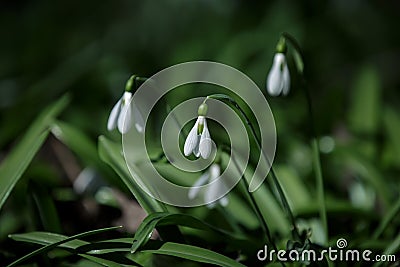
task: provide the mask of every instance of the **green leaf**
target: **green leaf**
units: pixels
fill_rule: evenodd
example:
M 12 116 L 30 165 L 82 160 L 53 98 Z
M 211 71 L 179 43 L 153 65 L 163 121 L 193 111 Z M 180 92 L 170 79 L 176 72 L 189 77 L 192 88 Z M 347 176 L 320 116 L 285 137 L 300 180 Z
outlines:
M 220 254 L 207 249 L 202 248 L 194 246 L 168 242 L 164 244 L 157 250 L 143 250 L 142 253 L 149 253 L 172 256 L 190 260 L 203 263 L 213 264 L 217 266 L 228 267 L 244 267 L 244 265 L 232 259 Z
M 388 226 L 393 219 L 396 218 L 397 215 L 400 214 L 400 197 L 393 205 L 389 210 L 384 216 L 381 220 L 379 225 L 376 229 L 372 237 L 374 239 L 378 239 L 379 237 L 384 231 Z
M 61 226 L 55 205 L 51 197 L 45 188 L 41 185 L 32 181 L 29 185 L 30 189 L 32 193 L 33 199 L 37 207 L 39 216 L 43 226 L 44 230 L 52 232 L 56 232 L 61 233 Z
M 9 235 L 10 238 L 16 241 L 22 242 L 33 243 L 46 246 L 52 244 L 63 241 L 64 240 L 68 238 L 67 236 L 59 234 L 47 232 L 38 231 L 36 232 L 32 232 L 20 234 L 15 234 Z M 71 241 L 63 243 L 59 245 L 61 247 L 75 250 L 79 247 L 90 243 L 80 240 L 71 240 Z
M 122 187 L 123 185 L 122 181 L 108 168 L 100 158 L 95 142 L 91 139 L 80 129 L 68 123 L 60 121 L 56 121 L 51 128 L 51 133 L 59 140 L 63 143 L 80 158 L 85 165 L 93 166 L 103 174 L 103 178 L 107 179 L 107 181 L 117 186 Z
M 275 165 L 274 169 L 275 169 L 276 173 L 279 178 L 286 196 L 287 196 L 290 205 L 295 213 L 298 208 L 304 207 L 308 205 L 312 200 L 310 194 L 306 188 L 305 189 L 304 183 L 294 169 L 288 166 L 284 165 Z
M 264 186 L 260 186 L 256 191 L 252 193 L 254 196 L 255 200 L 261 211 L 262 215 L 264 219 L 267 223 L 271 230 L 275 230 L 284 235 L 287 235 L 290 231 L 290 226 L 288 221 L 286 218 L 284 213 L 276 200 L 271 192 Z
M 69 248 L 75 248 L 76 250 L 78 244 L 81 245 L 85 245 L 82 243 L 76 243 L 77 239 L 84 237 L 117 229 L 122 227 L 120 225 L 116 227 L 112 227 L 99 229 L 86 232 L 75 235 L 67 238 L 67 237 L 61 235 L 45 232 L 36 232 L 21 234 L 17 234 L 9 235 L 10 238 L 17 241 L 21 241 L 33 243 L 37 243 L 41 242 L 42 244 L 46 244 L 45 246 L 30 253 L 22 257 L 8 265 L 7 267 L 17 266 L 22 262 L 32 257 L 46 252 L 56 247 L 63 245 L 69 244 Z M 67 242 L 74 241 L 73 246 Z
M 328 215 L 335 216 L 343 216 L 346 214 L 357 216 L 361 218 L 373 219 L 375 215 L 370 213 L 371 212 L 358 208 L 354 207 L 347 201 L 337 199 L 333 199 L 327 198 L 326 201 L 326 210 Z M 314 201 L 310 203 L 305 207 L 300 208 L 295 214 L 299 217 L 315 217 L 319 212 L 319 203 Z
M 66 95 L 58 101 L 44 110 L 31 125 L 22 138 L 2 163 L 0 167 L 0 210 L 14 187 L 46 139 L 49 132 L 49 126 L 57 115 L 62 111 L 67 104 L 69 99 Z
M 51 126 L 51 131 L 53 135 L 67 146 L 84 160 L 86 165 L 94 165 L 99 166 L 101 161 L 100 160 L 95 143 L 88 137 L 79 129 L 67 123 L 59 121 L 57 121 Z
M 164 205 L 158 201 L 154 199 L 146 193 L 142 191 L 140 187 L 131 176 L 122 154 L 122 148 L 113 142 L 109 140 L 104 136 L 100 136 L 99 139 L 98 147 L 100 158 L 114 169 L 114 170 L 119 176 L 134 196 L 143 209 L 149 214 L 156 212 L 167 211 Z
M 133 253 L 137 250 L 143 245 L 150 239 L 152 233 L 157 226 L 174 225 L 179 225 L 201 230 L 210 230 L 214 232 L 224 236 L 226 238 L 233 238 L 245 240 L 244 236 L 239 235 L 222 230 L 206 223 L 192 216 L 184 214 L 174 214 L 163 212 L 159 212 L 151 214 L 145 218 L 137 230 L 134 239 L 131 251 Z
M 108 260 L 91 255 L 82 254 L 78 254 L 78 255 L 91 261 L 99 264 L 103 266 L 110 267 L 121 267 L 121 264 L 119 263 L 113 262 L 115 261 Z M 129 265 L 130 266 L 140 266 L 138 265 Z M 123 266 L 127 266 L 127 265 L 123 265 Z
M 352 103 L 349 114 L 349 124 L 356 133 L 363 134 L 372 134 L 376 133 L 379 125 L 381 99 L 380 98 L 381 88 L 379 76 L 375 68 L 368 66 L 360 70 L 360 72 L 356 78 L 352 91 Z

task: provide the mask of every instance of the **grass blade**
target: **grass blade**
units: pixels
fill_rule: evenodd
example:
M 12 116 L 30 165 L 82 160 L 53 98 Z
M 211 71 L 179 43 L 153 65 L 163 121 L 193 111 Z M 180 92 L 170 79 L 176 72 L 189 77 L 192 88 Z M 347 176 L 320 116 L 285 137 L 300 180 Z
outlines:
M 206 223 L 192 216 L 184 214 L 174 214 L 162 212 L 158 213 L 153 213 L 146 217 L 136 232 L 131 250 L 132 254 L 136 251 L 147 242 L 150 238 L 151 234 L 157 226 L 176 225 L 184 226 L 196 229 L 203 230 L 210 230 L 214 232 L 225 236 L 225 238 L 245 239 L 245 237 L 222 230 Z
M 244 265 L 232 259 L 220 254 L 210 250 L 194 246 L 175 243 L 168 242 L 164 244 L 157 250 L 143 250 L 142 252 L 146 253 L 150 253 L 163 255 L 167 255 L 181 258 L 203 263 L 213 264 L 217 266 L 228 267 L 244 267 Z
M 20 141 L 10 153 L 0 166 L 0 210 L 14 187 L 46 139 L 49 132 L 49 126 L 53 120 L 64 108 L 68 102 L 69 97 L 65 96 L 55 103 L 44 110 L 31 125 Z
M 56 247 L 66 243 L 70 241 L 91 235 L 95 235 L 96 234 L 121 228 L 121 226 L 116 226 L 118 227 L 112 227 L 99 229 L 86 232 L 75 235 L 61 240 L 56 242 L 51 242 L 49 239 L 41 240 L 43 242 L 49 242 L 49 244 L 26 255 L 13 262 L 6 267 L 9 267 L 16 266 L 22 262 L 32 257 L 48 251 Z M 19 239 L 17 238 L 19 238 L 22 242 L 21 237 L 22 236 L 27 239 L 32 238 L 31 233 L 25 233 L 27 234 L 15 235 L 10 235 L 9 237 L 15 240 Z M 54 235 L 53 238 L 55 237 Z
M 120 177 L 139 203 L 144 210 L 149 214 L 155 212 L 159 212 L 166 211 L 165 206 L 151 197 L 141 190 L 140 186 L 132 179 L 128 169 L 121 153 L 121 148 L 114 143 L 103 136 L 99 136 L 99 142 L 98 147 L 100 158 L 114 169 L 114 170 Z

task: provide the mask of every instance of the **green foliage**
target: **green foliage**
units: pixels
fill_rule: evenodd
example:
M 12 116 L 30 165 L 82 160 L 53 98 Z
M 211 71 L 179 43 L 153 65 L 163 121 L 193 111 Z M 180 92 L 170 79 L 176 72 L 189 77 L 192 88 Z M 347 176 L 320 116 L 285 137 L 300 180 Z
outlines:
M 14 187 L 23 174 L 27 167 L 46 139 L 48 135 L 50 126 L 53 122 L 56 116 L 61 112 L 68 102 L 68 97 L 64 97 L 44 110 L 33 123 L 18 144 L 3 162 L 0 167 L 0 175 L 3 179 L 0 179 L 0 210 Z

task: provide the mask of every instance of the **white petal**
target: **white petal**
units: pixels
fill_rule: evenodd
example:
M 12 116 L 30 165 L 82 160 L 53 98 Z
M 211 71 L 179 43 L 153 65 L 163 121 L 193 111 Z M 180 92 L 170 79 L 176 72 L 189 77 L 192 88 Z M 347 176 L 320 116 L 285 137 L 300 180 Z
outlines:
M 198 158 L 200 155 L 199 147 L 200 141 L 200 137 L 202 136 L 198 135 L 197 134 L 197 139 L 195 148 L 193 150 L 193 154 Z
M 290 75 L 289 70 L 287 65 L 285 64 L 283 71 L 283 89 L 282 93 L 284 96 L 288 95 L 288 94 L 290 90 Z
M 121 110 L 121 100 L 122 102 L 121 98 L 114 106 L 112 110 L 108 119 L 107 128 L 110 131 L 116 128 L 118 120 L 119 115 Z
M 216 204 L 217 198 L 219 193 L 219 187 L 218 183 L 213 183 L 210 187 L 205 193 L 204 197 L 205 199 L 205 203 L 209 203 L 207 205 L 208 208 L 213 208 Z
M 145 125 L 143 117 L 140 111 L 137 106 L 132 104 L 132 110 L 134 118 L 135 128 L 136 128 L 138 132 L 143 133 Z
M 184 146 L 184 154 L 185 156 L 189 156 L 194 150 L 198 145 L 199 141 L 198 136 L 198 123 L 199 119 L 198 118 L 195 124 L 189 133 L 186 139 Z
M 221 170 L 220 165 L 214 163 L 214 164 L 211 165 L 209 169 L 211 177 L 210 178 L 211 182 L 212 181 L 219 177 L 221 173 Z
M 220 179 L 213 183 L 211 188 L 205 193 L 205 199 L 206 203 L 212 201 L 214 201 L 206 205 L 210 208 L 213 208 L 217 203 L 223 206 L 227 206 L 229 202 L 229 201 L 226 195 L 222 197 L 219 196 L 222 194 L 226 194 L 224 193 L 228 192 L 227 188 L 223 180 Z M 219 177 L 220 173 L 220 166 L 216 164 L 215 164 L 210 167 L 216 168 L 214 170 L 210 169 L 211 177 L 210 181 L 213 181 L 213 179 L 217 179 Z M 214 200 L 219 197 L 221 197 L 217 200 Z M 211 172 L 215 172 L 213 178 L 213 173 Z
M 118 121 L 118 127 L 119 131 L 123 134 L 127 133 L 130 129 L 132 125 L 132 117 L 131 119 L 132 111 L 131 105 L 129 102 L 124 105 L 122 105 L 121 112 Z
M 274 57 L 274 61 L 270 71 L 267 78 L 267 89 L 268 93 L 272 96 L 277 96 L 282 93 L 283 85 L 283 75 L 281 67 L 285 62 L 285 58 L 284 54 L 280 53 L 276 53 Z
M 209 172 L 204 172 L 200 177 L 193 185 L 190 189 L 188 195 L 189 199 L 194 199 L 198 194 L 202 185 L 206 184 L 207 181 L 210 175 Z
M 199 151 L 202 158 L 206 159 L 210 156 L 212 148 L 212 142 L 208 129 L 206 121 L 204 121 L 204 127 L 203 131 L 201 135 L 199 146 Z

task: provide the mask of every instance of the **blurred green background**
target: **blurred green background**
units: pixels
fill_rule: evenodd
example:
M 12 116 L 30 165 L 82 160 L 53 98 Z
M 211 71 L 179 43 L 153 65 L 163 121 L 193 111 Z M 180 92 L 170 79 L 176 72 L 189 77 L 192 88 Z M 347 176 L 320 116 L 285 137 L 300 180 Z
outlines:
M 44 108 L 67 92 L 73 98 L 60 118 L 85 133 L 94 147 L 98 135 L 105 134 L 117 141 L 119 137 L 117 132 L 107 133 L 106 124 L 109 112 L 121 94 L 128 78 L 133 73 L 147 77 L 170 65 L 193 60 L 211 60 L 227 64 L 242 71 L 255 81 L 261 89 L 265 91 L 265 80 L 272 62 L 275 46 L 281 32 L 288 32 L 297 38 L 305 54 L 306 78 L 309 83 L 316 117 L 317 132 L 323 137 L 320 141 L 327 198 L 334 204 L 340 199 L 364 210 L 383 215 L 399 197 L 400 185 L 400 79 L 398 63 L 400 59 L 399 1 L 348 1 L 342 0 L 320 1 L 214 1 L 210 0 L 170 1 L 52 1 L 48 0 L 26 1 L 3 0 L 0 4 L 0 160 L 7 156 L 32 121 Z M 311 195 L 315 195 L 314 179 L 311 172 L 310 129 L 306 103 L 294 70 L 289 46 L 289 64 L 292 75 L 291 94 L 285 98 L 268 98 L 275 117 L 278 133 L 278 144 L 275 162 L 277 169 L 287 177 L 298 176 Z M 59 171 L 64 163 L 76 160 L 79 167 L 87 165 L 84 156 L 71 153 L 71 158 L 55 157 L 54 145 L 50 139 L 29 169 L 24 181 L 33 180 L 50 188 L 68 175 Z M 12 195 L 15 199 L 0 212 L 0 241 L 4 244 L 7 233 L 37 229 L 14 214 L 18 220 L 3 219 L 27 202 L 17 192 L 25 192 L 24 184 L 19 184 Z M 350 216 L 335 216 L 334 209 L 329 218 L 333 236 L 358 231 L 367 235 L 379 224 L 379 218 L 364 226 Z M 106 226 L 110 211 L 105 212 L 104 223 L 94 223 L 89 214 L 84 223 L 74 221 L 60 210 L 65 232 L 71 233 L 99 226 Z M 115 175 L 106 168 L 101 174 L 115 180 Z M 386 234 L 389 239 L 399 230 L 398 225 Z M 172 105 L 177 105 L 180 97 L 169 99 Z M 342 222 L 340 230 L 333 227 Z M 78 169 L 69 176 L 80 173 Z
M 23 131 L 41 108 L 67 91 L 73 95 L 73 104 L 64 115 L 67 119 L 95 135 L 104 132 L 107 114 L 123 89 L 125 82 L 132 72 L 146 77 L 173 64 L 193 60 L 214 60 L 230 65 L 246 73 L 262 88 L 273 57 L 274 47 L 282 31 L 287 31 L 296 37 L 302 45 L 305 54 L 308 79 L 311 84 L 321 130 L 330 131 L 336 125 L 349 123 L 347 117 L 354 94 L 354 84 L 359 74 L 367 68 L 379 81 L 379 104 L 386 103 L 397 106 L 399 82 L 397 70 L 400 42 L 398 27 L 399 2 L 395 1 L 275 1 L 254 2 L 246 1 L 176 1 L 0 1 L 0 32 L 2 37 L 0 44 L 0 95 L 1 121 L 0 143 L 3 148 Z M 301 100 L 290 100 L 295 113 L 302 105 Z M 291 99 L 299 94 L 293 89 Z M 365 109 L 374 108 L 365 103 Z M 304 119 L 296 117 L 297 124 Z M 376 110 L 381 113 L 383 104 Z

